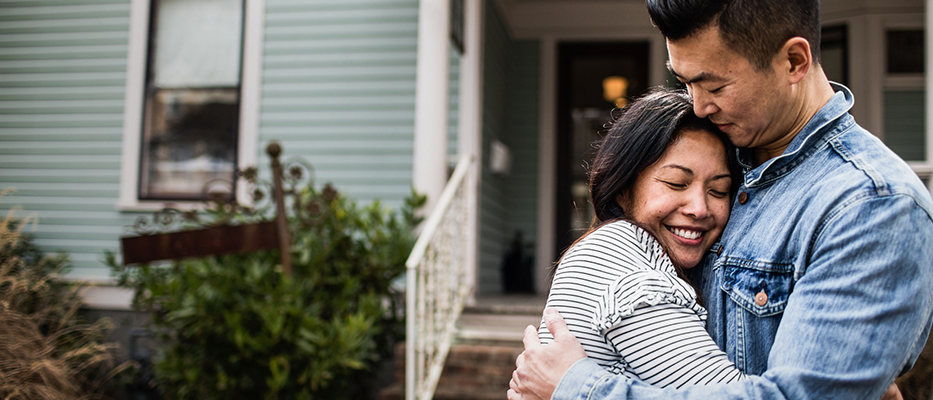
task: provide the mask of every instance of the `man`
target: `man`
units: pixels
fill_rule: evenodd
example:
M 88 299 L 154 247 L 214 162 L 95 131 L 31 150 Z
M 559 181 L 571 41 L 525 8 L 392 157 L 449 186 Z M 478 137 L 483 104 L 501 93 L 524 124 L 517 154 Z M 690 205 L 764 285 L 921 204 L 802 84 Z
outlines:
M 751 376 L 749 380 L 726 385 L 660 389 L 607 373 L 587 358 L 555 312 L 547 311 L 545 319 L 556 340 L 546 347 L 539 344 L 534 326 L 526 329 L 525 352 L 517 358 L 509 399 L 710 399 L 714 398 L 807 399 L 879 399 L 896 377 L 911 367 L 929 335 L 933 310 L 933 203 L 927 190 L 906 164 L 854 121 L 847 111 L 853 103 L 852 93 L 843 86 L 829 83 L 819 64 L 819 5 L 817 0 L 648 0 L 649 15 L 667 40 L 671 71 L 693 96 L 696 115 L 709 118 L 740 148 L 747 170 L 720 244 L 694 279 L 709 309 L 708 332 L 739 369 Z

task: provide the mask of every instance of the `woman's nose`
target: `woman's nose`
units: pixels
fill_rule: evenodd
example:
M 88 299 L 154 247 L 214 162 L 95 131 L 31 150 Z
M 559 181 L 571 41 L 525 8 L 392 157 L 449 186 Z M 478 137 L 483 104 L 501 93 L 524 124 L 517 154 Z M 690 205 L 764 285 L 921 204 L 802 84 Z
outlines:
M 687 198 L 685 199 L 685 203 L 682 209 L 683 213 L 697 219 L 702 219 L 709 216 L 709 209 L 705 193 L 699 192 L 701 193 L 691 193 L 687 194 Z

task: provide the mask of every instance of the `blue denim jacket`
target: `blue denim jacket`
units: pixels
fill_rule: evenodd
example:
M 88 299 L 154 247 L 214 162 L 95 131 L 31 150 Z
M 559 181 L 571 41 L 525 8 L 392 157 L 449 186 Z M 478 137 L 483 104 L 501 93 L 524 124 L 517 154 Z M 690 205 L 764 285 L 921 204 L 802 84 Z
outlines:
M 908 370 L 919 355 L 930 331 L 933 308 L 933 202 L 928 191 L 908 166 L 847 114 L 853 103 L 851 91 L 834 83 L 835 96 L 808 122 L 782 155 L 748 171 L 733 206 L 731 217 L 722 238 L 695 279 L 709 310 L 708 332 L 741 371 L 753 375 L 749 380 L 728 385 L 659 389 L 607 373 L 590 360 L 580 360 L 563 376 L 552 399 L 725 399 L 879 399 L 896 376 Z

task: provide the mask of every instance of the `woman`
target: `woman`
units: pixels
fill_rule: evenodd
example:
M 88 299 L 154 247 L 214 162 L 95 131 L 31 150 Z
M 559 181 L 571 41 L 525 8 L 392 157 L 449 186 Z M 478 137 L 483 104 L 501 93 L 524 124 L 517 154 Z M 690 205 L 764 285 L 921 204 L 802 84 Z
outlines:
M 689 95 L 681 91 L 657 89 L 634 102 L 622 111 L 603 140 L 590 172 L 590 196 L 596 213 L 591 229 L 565 253 L 557 268 L 546 305 L 559 311 L 590 357 L 610 371 L 660 386 L 680 386 L 734 381 L 745 378 L 705 332 L 706 313 L 683 271 L 697 266 L 718 239 L 728 219 L 731 195 L 740 178 L 734 147 L 709 121 L 695 117 Z M 553 339 L 543 323 L 538 333 L 543 343 Z

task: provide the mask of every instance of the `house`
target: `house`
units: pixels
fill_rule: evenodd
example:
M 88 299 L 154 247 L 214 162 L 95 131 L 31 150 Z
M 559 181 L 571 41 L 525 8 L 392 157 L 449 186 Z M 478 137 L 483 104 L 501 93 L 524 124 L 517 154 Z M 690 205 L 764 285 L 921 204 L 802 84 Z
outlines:
M 665 41 L 651 25 L 642 0 L 453 0 L 237 0 L 85 0 L 78 2 L 35 0 L 0 3 L 0 188 L 15 187 L 17 192 L 0 199 L 0 210 L 21 206 L 19 213 L 37 215 L 36 243 L 45 251 L 67 251 L 74 262 L 68 279 L 104 284 L 86 293 L 92 306 L 104 309 L 126 309 L 130 294 L 108 285 L 111 273 L 102 261 L 105 250 L 119 252 L 119 238 L 136 219 L 170 203 L 190 208 L 208 179 L 229 178 L 237 167 L 269 165 L 262 150 L 271 139 L 282 142 L 286 156 L 302 156 L 314 165 L 318 183 L 329 182 L 359 202 L 378 200 L 397 208 L 413 186 L 436 199 L 458 154 L 472 155 L 477 163 L 466 179 L 472 189 L 470 229 L 474 251 L 470 254 L 477 302 L 509 292 L 545 292 L 549 269 L 559 253 L 587 226 L 585 164 L 610 109 L 652 86 L 675 82 L 666 69 Z M 824 0 L 821 7 L 824 26 L 822 63 L 831 79 L 844 83 L 855 93 L 855 120 L 889 144 L 933 189 L 933 122 L 925 118 L 933 104 L 925 100 L 933 87 L 924 77 L 933 53 L 924 51 L 933 0 Z

